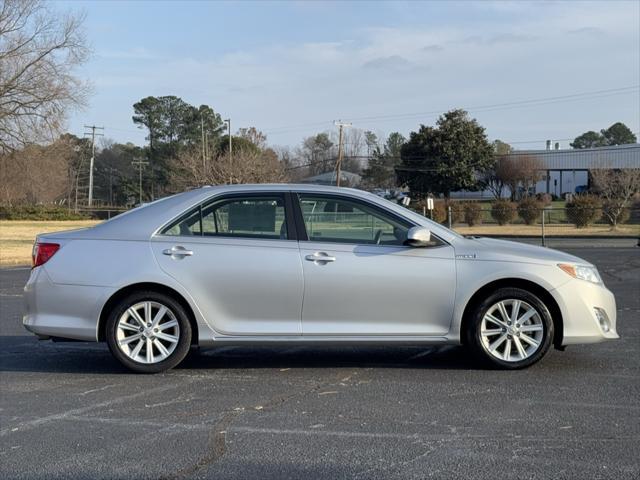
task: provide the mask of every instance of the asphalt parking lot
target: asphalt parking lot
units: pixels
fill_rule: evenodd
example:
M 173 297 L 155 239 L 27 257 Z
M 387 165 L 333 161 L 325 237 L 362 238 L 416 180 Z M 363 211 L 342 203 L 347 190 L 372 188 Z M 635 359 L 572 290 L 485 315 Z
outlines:
M 0 478 L 214 478 L 219 479 L 284 478 L 640 478 L 640 248 L 630 248 L 572 248 L 567 250 L 597 264 L 608 287 L 617 295 L 619 341 L 550 352 L 543 362 L 527 370 L 515 372 L 483 370 L 460 347 L 432 348 L 271 348 L 225 347 L 196 353 L 181 367 L 165 374 L 150 376 L 128 374 L 111 357 L 105 345 L 40 342 L 21 328 L 22 290 L 29 270 L 0 270 Z

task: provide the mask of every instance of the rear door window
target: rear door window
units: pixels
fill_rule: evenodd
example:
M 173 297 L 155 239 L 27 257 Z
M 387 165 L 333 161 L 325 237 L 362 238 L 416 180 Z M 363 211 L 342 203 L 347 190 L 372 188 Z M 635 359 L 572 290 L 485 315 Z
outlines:
M 162 233 L 166 235 L 188 235 L 230 237 L 265 239 L 289 239 L 288 233 L 284 195 L 274 195 L 246 196 L 235 196 L 218 199 L 201 206 L 166 229 Z

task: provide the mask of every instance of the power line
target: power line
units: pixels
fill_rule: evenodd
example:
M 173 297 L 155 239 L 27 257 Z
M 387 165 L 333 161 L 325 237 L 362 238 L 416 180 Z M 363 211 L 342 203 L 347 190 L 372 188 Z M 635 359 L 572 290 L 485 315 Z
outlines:
M 498 110 L 509 109 L 526 106 L 534 106 L 583 100 L 594 98 L 601 98 L 616 95 L 632 93 L 640 89 L 640 84 L 631 86 L 577 93 L 559 96 L 548 97 L 491 104 L 463 108 L 471 112 L 493 111 Z M 436 116 L 441 114 L 446 108 L 429 111 L 370 116 L 356 117 L 350 117 L 351 120 L 361 123 L 375 120 L 384 121 L 409 118 L 413 117 Z M 314 126 L 322 126 L 332 123 L 329 121 L 302 124 L 278 127 L 264 132 L 267 134 L 275 135 L 293 132 L 302 128 Z
M 312 166 L 329 164 L 337 161 L 337 157 L 328 157 L 328 158 L 285 168 L 285 171 L 295 170 Z M 518 156 L 541 155 L 548 155 L 557 154 L 559 150 L 516 151 L 511 151 L 508 155 Z M 401 161 L 399 160 L 405 160 L 422 161 L 436 163 L 436 159 L 430 158 L 423 156 L 385 156 L 385 159 Z M 395 168 L 401 168 L 408 171 L 438 171 L 435 169 L 428 169 L 396 166 Z M 619 146 L 612 146 L 608 147 L 598 147 L 598 152 L 619 151 Z M 583 153 L 585 149 L 574 149 L 570 150 L 563 150 L 561 154 L 576 154 Z M 371 157 L 367 155 L 354 155 L 346 157 L 350 159 L 370 159 Z M 640 145 L 632 144 L 628 144 L 632 146 L 626 148 L 636 148 L 640 149 Z M 503 155 L 493 154 L 498 157 Z

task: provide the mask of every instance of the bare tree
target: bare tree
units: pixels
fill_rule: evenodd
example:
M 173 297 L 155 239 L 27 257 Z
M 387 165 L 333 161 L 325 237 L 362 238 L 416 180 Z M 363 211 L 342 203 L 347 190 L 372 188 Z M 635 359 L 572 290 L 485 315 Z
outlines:
M 624 169 L 620 170 L 608 169 L 601 169 L 591 170 L 590 173 L 595 189 L 604 200 L 603 213 L 607 218 L 613 229 L 617 228 L 618 223 L 625 215 L 625 210 L 634 194 L 640 190 L 640 169 Z
M 0 203 L 6 205 L 51 203 L 69 201 L 71 196 L 70 189 L 72 184 L 73 166 L 78 156 L 77 148 L 78 144 L 68 135 L 47 146 L 32 145 L 6 154 L 0 154 Z
M 254 144 L 257 147 L 261 149 L 265 148 L 267 144 L 267 136 L 262 132 L 254 127 L 250 127 L 248 128 L 240 128 L 238 131 L 238 136 L 247 140 Z
M 175 161 L 169 180 L 173 191 L 180 191 L 204 185 L 210 185 L 225 184 L 231 182 L 235 184 L 286 182 L 287 178 L 285 168 L 274 150 L 268 148 L 262 151 L 258 151 L 250 149 L 245 149 L 234 152 L 231 161 L 226 153 L 218 156 L 215 160 L 203 166 L 200 152 L 196 149 L 185 151 L 179 155 Z
M 85 62 L 88 56 L 88 50 L 82 30 L 83 16 L 56 13 L 46 2 L 39 0 L 1 0 L 0 5 L 0 152 L 7 152 L 25 145 L 53 139 L 59 132 L 69 110 L 85 105 L 88 85 L 73 74 L 75 68 Z
M 488 189 L 495 198 L 498 199 L 502 198 L 503 193 L 506 186 L 505 182 L 510 176 L 509 171 L 512 165 L 508 157 L 504 155 L 500 155 L 496 160 L 494 166 L 481 174 L 480 179 L 480 183 L 484 188 Z
M 496 171 L 496 175 L 504 184 L 509 187 L 511 194 L 511 200 L 516 200 L 519 185 L 523 187 L 523 195 L 528 196 L 530 188 L 534 186 L 542 178 L 543 166 L 542 162 L 537 156 L 518 154 L 512 154 L 504 157 L 504 160 L 500 163 L 499 167 Z

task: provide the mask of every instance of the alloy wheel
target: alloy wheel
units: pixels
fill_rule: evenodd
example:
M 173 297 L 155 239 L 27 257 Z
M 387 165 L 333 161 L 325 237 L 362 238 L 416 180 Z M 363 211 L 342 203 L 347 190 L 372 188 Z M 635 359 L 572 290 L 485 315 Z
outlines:
M 520 362 L 530 357 L 539 350 L 543 342 L 545 327 L 539 312 L 531 305 L 524 301 L 516 299 L 504 299 L 491 306 L 483 316 L 480 328 L 481 341 L 484 348 L 488 353 L 498 359 L 508 362 Z
M 170 308 L 158 302 L 152 301 L 142 301 L 131 306 L 119 317 L 116 329 L 116 340 L 118 348 L 130 359 L 140 364 L 153 364 L 158 363 L 168 358 L 176 348 L 180 339 L 180 328 L 177 318 Z

